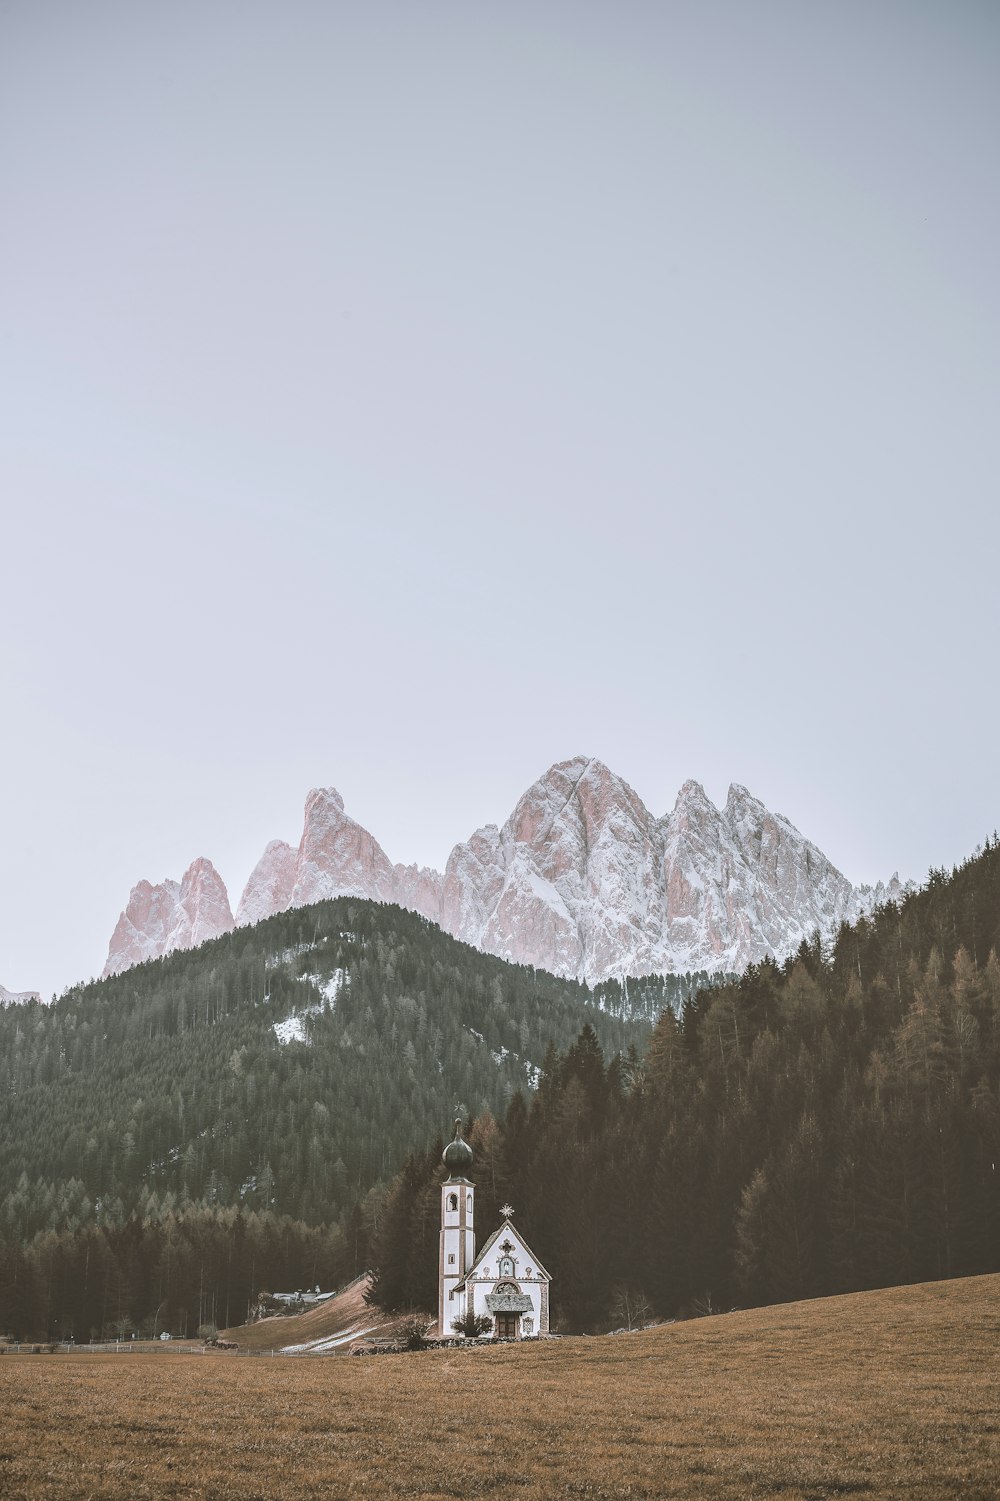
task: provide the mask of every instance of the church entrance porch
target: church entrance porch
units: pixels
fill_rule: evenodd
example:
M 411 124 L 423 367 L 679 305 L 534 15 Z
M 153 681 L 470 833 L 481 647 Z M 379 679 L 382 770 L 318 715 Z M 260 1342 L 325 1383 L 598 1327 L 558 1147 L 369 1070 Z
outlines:
M 522 1292 L 517 1283 L 511 1280 L 496 1282 L 493 1292 L 487 1294 L 485 1300 L 488 1312 L 494 1316 L 496 1337 L 504 1339 L 521 1339 L 525 1333 L 532 1332 L 534 1311 L 531 1298 Z

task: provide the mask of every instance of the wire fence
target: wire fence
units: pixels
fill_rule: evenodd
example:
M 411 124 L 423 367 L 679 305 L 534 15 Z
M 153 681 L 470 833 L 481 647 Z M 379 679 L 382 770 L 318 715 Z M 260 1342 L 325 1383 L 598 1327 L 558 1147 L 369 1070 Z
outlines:
M 0 1357 L 9 1355 L 74 1354 L 78 1353 L 123 1355 L 143 1353 L 220 1356 L 272 1357 L 288 1353 L 281 1348 L 255 1349 L 244 1347 L 222 1348 L 180 1340 L 175 1341 L 145 1340 L 113 1340 L 100 1342 L 74 1342 L 16 1341 L 0 1344 Z

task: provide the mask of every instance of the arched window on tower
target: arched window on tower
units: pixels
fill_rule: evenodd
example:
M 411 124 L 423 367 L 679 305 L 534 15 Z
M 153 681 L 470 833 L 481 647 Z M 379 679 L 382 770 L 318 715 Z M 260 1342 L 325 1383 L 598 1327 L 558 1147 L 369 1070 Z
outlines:
M 468 1214 L 472 1215 L 473 1205 L 473 1197 L 470 1191 L 467 1196 L 467 1210 Z
M 448 1210 L 454 1212 L 458 1210 L 458 1199 L 457 1194 L 452 1193 L 448 1195 L 447 1206 Z

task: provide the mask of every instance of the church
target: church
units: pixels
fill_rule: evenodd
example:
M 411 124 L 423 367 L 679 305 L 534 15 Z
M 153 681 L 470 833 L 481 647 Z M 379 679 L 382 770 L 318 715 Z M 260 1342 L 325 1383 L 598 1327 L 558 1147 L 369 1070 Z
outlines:
M 513 1209 L 508 1204 L 501 1209 L 502 1221 L 476 1256 L 474 1220 L 475 1185 L 469 1179 L 473 1158 L 472 1150 L 462 1137 L 460 1120 L 455 1121 L 454 1139 L 446 1147 L 442 1158 L 450 1174 L 442 1186 L 439 1264 L 439 1338 L 452 1336 L 454 1322 L 471 1314 L 489 1317 L 497 1338 L 520 1339 L 549 1333 L 549 1287 L 551 1278 L 512 1223 Z

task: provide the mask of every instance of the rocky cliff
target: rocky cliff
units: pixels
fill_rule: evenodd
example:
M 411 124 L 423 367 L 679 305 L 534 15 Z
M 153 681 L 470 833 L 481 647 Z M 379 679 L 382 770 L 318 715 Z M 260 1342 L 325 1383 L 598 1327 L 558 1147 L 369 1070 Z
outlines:
M 348 893 L 419 911 L 465 942 L 501 957 L 592 982 L 611 976 L 696 969 L 737 970 L 772 953 L 782 957 L 817 930 L 830 935 L 842 921 L 903 894 L 897 877 L 886 887 L 856 889 L 785 817 L 771 812 L 742 786 L 732 785 L 723 809 L 716 808 L 697 781 L 685 782 L 670 813 L 657 818 L 623 780 L 594 758 L 578 757 L 554 766 L 525 792 L 503 826 L 487 825 L 453 849 L 443 874 L 420 867 L 393 865 L 376 839 L 346 814 L 342 797 L 333 788 L 313 790 L 307 798 L 302 836 L 297 848 L 276 840 L 268 845 L 247 882 L 237 909 L 238 924 L 255 922 L 285 909 Z M 177 882 L 136 885 L 112 939 L 105 974 L 228 930 L 233 924 L 225 888 L 209 861 L 200 860 Z
M 154 886 L 144 879 L 133 887 L 126 907 L 120 916 L 110 942 L 104 976 L 120 972 L 135 964 L 176 950 L 193 947 L 233 929 L 234 921 L 225 884 L 209 860 L 200 857 L 191 864 L 179 882 L 168 879 Z

